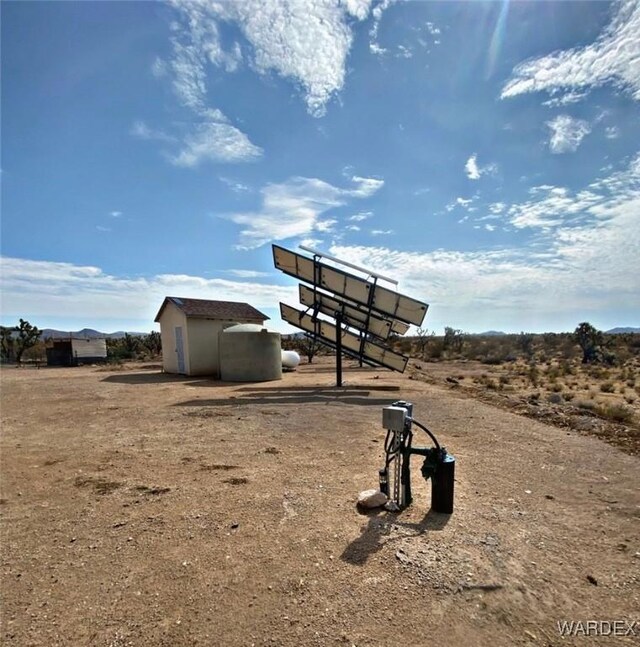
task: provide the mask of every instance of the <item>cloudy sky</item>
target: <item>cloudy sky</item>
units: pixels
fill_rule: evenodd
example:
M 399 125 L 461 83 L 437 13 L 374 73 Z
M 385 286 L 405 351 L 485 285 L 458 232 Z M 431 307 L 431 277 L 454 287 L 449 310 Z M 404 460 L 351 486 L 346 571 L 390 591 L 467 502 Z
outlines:
M 296 282 L 273 270 L 271 242 L 294 248 L 303 243 L 398 279 L 400 290 L 431 304 L 425 325 L 431 329 L 562 331 L 586 319 L 601 329 L 640 322 L 640 2 L 394 2 L 387 0 L 247 0 L 228 2 L 2 2 L 2 324 L 14 324 L 20 316 L 41 327 L 150 330 L 164 295 L 247 301 L 271 315 L 274 329 L 287 330 L 279 320 L 278 300 L 296 304 Z

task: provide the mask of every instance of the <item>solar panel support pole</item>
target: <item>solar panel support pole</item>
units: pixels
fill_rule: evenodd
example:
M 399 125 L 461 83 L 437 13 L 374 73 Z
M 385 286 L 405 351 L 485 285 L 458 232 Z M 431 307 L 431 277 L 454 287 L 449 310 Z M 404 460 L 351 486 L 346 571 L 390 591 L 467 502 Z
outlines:
M 336 363 L 336 387 L 342 387 L 342 313 L 338 312 L 336 314 Z

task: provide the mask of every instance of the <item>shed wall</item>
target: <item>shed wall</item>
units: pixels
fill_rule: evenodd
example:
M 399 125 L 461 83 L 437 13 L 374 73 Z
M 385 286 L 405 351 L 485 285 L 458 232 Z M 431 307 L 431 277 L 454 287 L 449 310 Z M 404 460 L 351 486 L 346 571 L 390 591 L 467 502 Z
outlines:
M 175 328 L 181 325 L 183 334 L 184 359 L 185 363 L 185 373 L 189 374 L 190 367 L 189 358 L 189 341 L 186 316 L 174 305 L 168 302 L 162 313 L 160 320 L 161 336 L 163 360 L 163 368 L 166 373 L 178 373 L 178 361 L 176 343 Z
M 106 339 L 72 339 L 71 343 L 72 349 L 73 357 L 80 360 L 87 359 L 106 358 L 107 354 Z
M 218 337 L 223 328 L 232 324 L 228 322 L 196 318 L 188 319 L 189 351 L 190 368 L 189 375 L 206 375 L 219 378 L 220 374 L 219 365 L 219 348 Z

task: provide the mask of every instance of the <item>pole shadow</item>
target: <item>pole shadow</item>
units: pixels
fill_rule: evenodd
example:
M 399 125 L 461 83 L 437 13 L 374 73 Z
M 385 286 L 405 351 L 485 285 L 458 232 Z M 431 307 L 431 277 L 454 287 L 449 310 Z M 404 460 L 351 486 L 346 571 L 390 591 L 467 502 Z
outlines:
M 362 567 L 370 557 L 381 549 L 388 543 L 406 538 L 406 535 L 390 536 L 394 527 L 406 528 L 415 532 L 415 536 L 419 536 L 431 531 L 441 531 L 448 523 L 451 515 L 437 513 L 430 510 L 420 522 L 416 523 L 401 521 L 400 517 L 401 513 L 393 513 L 377 510 L 360 513 L 370 518 L 367 525 L 363 527 L 361 535 L 347 546 L 340 557 L 345 562 Z

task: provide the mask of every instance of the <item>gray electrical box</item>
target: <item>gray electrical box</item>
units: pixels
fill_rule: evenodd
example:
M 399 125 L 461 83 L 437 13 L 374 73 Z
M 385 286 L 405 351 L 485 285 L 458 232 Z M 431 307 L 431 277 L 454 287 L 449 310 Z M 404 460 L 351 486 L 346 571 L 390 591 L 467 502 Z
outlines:
M 404 407 L 391 406 L 387 406 L 382 409 L 383 416 L 382 417 L 382 425 L 384 429 L 400 432 L 404 430 L 407 415 L 407 411 Z

